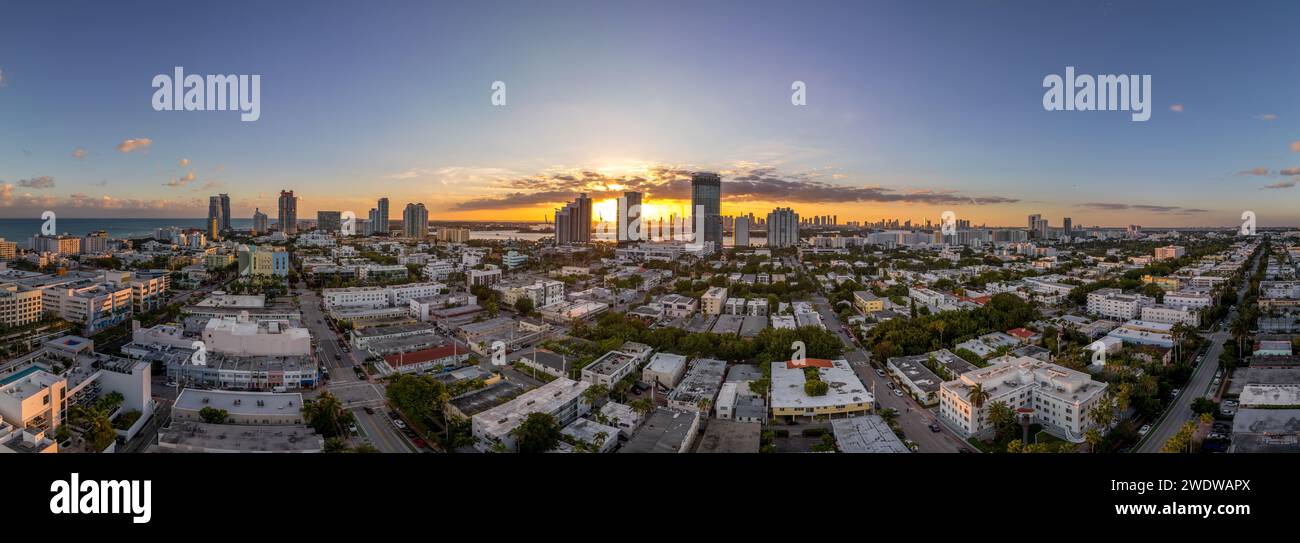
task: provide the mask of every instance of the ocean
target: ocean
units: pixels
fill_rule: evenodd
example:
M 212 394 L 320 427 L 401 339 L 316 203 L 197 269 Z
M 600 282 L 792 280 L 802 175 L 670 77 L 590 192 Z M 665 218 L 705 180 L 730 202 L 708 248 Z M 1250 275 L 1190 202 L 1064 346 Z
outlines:
M 206 229 L 207 220 L 202 218 L 188 219 L 137 219 L 121 218 L 101 219 L 70 218 L 56 220 L 56 233 L 81 236 L 94 231 L 105 230 L 110 238 L 128 238 L 151 237 L 156 229 L 169 226 L 188 228 Z M 14 219 L 0 219 L 0 238 L 17 243 L 24 248 L 32 236 L 39 234 L 43 221 L 39 219 Z M 251 228 L 252 223 L 251 219 L 232 219 L 232 227 L 238 229 Z

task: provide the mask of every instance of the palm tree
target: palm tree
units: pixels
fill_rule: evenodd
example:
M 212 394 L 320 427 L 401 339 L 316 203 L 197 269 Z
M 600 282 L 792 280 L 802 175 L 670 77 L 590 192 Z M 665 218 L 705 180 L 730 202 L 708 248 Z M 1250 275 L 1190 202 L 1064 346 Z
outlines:
M 1239 314 L 1230 325 L 1230 332 L 1235 339 L 1238 345 L 1237 354 L 1238 358 L 1242 357 L 1244 353 L 1244 338 L 1249 335 L 1250 327 L 1250 323 L 1245 319 L 1243 315 Z
M 708 416 L 711 403 L 711 400 L 707 398 L 701 398 L 697 401 L 697 405 L 701 413 L 704 417 Z
M 983 390 L 982 384 L 975 384 L 972 388 L 969 394 L 969 400 L 972 406 L 977 410 L 981 409 L 983 406 L 985 401 L 988 400 L 991 394 Z
M 328 436 L 344 435 L 344 423 L 347 418 L 347 413 L 340 402 L 330 392 L 325 391 L 314 400 L 305 403 L 302 409 L 304 416 L 317 431 Z

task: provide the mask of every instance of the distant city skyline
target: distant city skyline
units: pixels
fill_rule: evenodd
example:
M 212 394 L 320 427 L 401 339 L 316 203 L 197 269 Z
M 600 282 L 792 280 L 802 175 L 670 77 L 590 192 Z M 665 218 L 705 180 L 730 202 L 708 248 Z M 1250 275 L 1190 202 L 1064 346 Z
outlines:
M 615 218 L 615 199 L 627 191 L 642 193 L 645 218 L 689 213 L 692 171 L 713 171 L 722 177 L 721 216 L 761 215 L 789 207 L 801 216 L 836 215 L 841 222 L 895 219 L 937 222 L 946 210 L 975 225 L 1024 226 L 1027 215 L 1040 214 L 1056 229 L 1070 216 L 1075 227 L 1232 227 L 1245 209 L 1255 212 L 1260 227 L 1300 225 L 1300 107 L 1290 95 L 1300 75 L 1289 69 L 1295 5 L 1189 5 L 1175 2 L 1058 4 L 941 2 L 891 3 L 831 2 L 806 10 L 781 2 L 662 6 L 576 1 L 559 4 L 510 3 L 506 7 L 396 2 L 387 10 L 366 10 L 344 2 L 321 2 L 308 11 L 284 4 L 256 4 L 257 18 L 239 9 L 221 10 L 177 26 L 174 13 L 154 13 L 87 1 L 70 11 L 37 4 L 13 5 L 0 29 L 0 86 L 0 218 L 35 218 L 48 209 L 68 218 L 204 218 L 213 195 L 228 194 L 222 218 L 251 218 L 256 207 L 278 219 L 278 190 L 294 191 L 298 218 L 339 210 L 364 219 L 382 196 L 393 201 L 388 216 L 396 220 L 407 203 L 423 203 L 431 220 L 540 222 L 583 192 L 592 199 L 594 220 Z M 224 112 L 154 111 L 150 79 L 180 66 L 190 73 L 261 74 L 261 118 L 251 123 Z M 1127 112 L 1044 111 L 1042 79 L 1072 66 L 1080 73 L 1150 74 L 1154 107 L 1148 122 L 1130 122 Z M 1061 39 L 1077 29 L 1107 28 L 1104 41 Z M 491 84 L 507 84 L 508 105 L 491 106 Z M 807 106 L 790 104 L 794 81 L 806 83 Z M 1207 24 L 1222 34 L 1204 40 Z

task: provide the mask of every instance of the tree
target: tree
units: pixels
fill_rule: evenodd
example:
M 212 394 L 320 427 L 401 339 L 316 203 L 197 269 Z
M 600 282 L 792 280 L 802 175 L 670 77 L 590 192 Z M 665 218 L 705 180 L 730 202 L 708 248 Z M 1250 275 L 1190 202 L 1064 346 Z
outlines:
M 350 450 L 345 440 L 338 437 L 330 437 L 325 440 L 324 449 L 322 450 L 326 453 L 342 453 L 347 452 Z
M 337 437 L 345 434 L 345 428 L 351 419 L 351 414 L 346 411 L 340 401 L 329 392 L 325 391 L 315 399 L 306 401 L 303 407 L 303 413 L 309 424 L 318 432 L 327 437 Z
M 1016 428 L 1018 424 L 1016 413 L 1009 405 L 1001 401 L 997 401 L 990 404 L 987 416 L 987 420 L 990 426 L 994 428 L 999 440 L 1009 436 L 1015 435 Z
M 588 403 L 594 405 L 608 398 L 610 391 L 608 386 L 603 384 L 596 384 L 583 391 L 582 396 Z
M 545 413 L 536 412 L 530 413 L 520 425 L 510 432 L 511 436 L 515 438 L 518 452 L 523 453 L 543 453 L 554 449 L 560 440 L 561 432 L 557 421 L 554 416 Z
M 1169 439 L 1163 446 L 1160 451 L 1170 453 L 1190 453 L 1193 445 L 1193 438 L 1197 427 L 1198 421 L 1188 421 L 1181 426 L 1179 432 Z
M 653 403 L 647 398 L 640 398 L 642 399 L 635 400 L 629 403 L 629 406 L 640 415 L 645 415 L 654 409 Z
M 532 314 L 534 310 L 534 303 L 530 298 L 524 297 L 519 297 L 515 304 L 515 309 L 520 315 L 527 316 Z
M 977 411 L 983 407 L 985 401 L 992 395 L 984 390 L 982 384 L 976 384 L 971 390 L 969 396 L 969 400 L 973 408 Z
M 223 409 L 219 409 L 211 407 L 203 407 L 199 413 L 200 416 L 205 423 L 216 424 L 222 424 L 228 419 L 228 412 Z

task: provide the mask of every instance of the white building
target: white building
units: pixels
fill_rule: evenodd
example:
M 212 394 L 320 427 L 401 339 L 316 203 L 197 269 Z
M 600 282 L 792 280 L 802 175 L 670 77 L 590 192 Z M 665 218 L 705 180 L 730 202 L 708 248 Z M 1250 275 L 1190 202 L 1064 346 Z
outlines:
M 669 389 L 674 388 L 686 370 L 686 357 L 682 355 L 662 352 L 653 355 L 642 372 L 642 381 L 651 385 L 660 384 Z
M 1200 312 L 1194 308 L 1183 306 L 1173 306 L 1166 304 L 1159 304 L 1143 307 L 1141 311 L 1141 321 L 1171 324 L 1182 323 L 1194 327 L 1198 327 L 1200 322 Z
M 962 374 L 959 379 L 942 383 L 940 394 L 940 415 L 964 435 L 970 436 L 982 433 L 991 428 L 987 416 L 990 406 L 1000 401 L 1014 410 L 1026 409 L 1033 423 L 1039 423 L 1050 433 L 1075 443 L 1082 442 L 1086 431 L 1094 424 L 1086 414 L 1098 401 L 1107 387 L 1105 383 L 1093 381 L 1088 374 L 1028 357 L 1005 356 L 994 360 L 987 367 Z M 970 393 L 977 387 L 988 395 L 978 410 L 971 404 Z
M 474 415 L 471 420 L 472 432 L 477 439 L 475 447 L 484 452 L 492 452 L 498 442 L 507 451 L 516 452 L 517 446 L 511 432 L 532 413 L 544 413 L 553 416 L 562 428 L 590 411 L 590 405 L 581 395 L 591 384 L 584 381 L 576 381 L 561 377 L 533 390 L 528 391 L 505 403 Z
M 1134 319 L 1140 316 L 1141 308 L 1154 304 L 1154 299 L 1146 296 L 1135 294 L 1124 294 L 1119 289 L 1111 288 L 1103 288 L 1088 294 L 1087 303 L 1087 311 L 1092 314 L 1123 320 Z
M 245 314 L 238 317 L 213 318 L 209 320 L 202 333 L 204 344 L 207 350 L 241 356 L 307 356 L 311 354 L 311 336 L 307 328 L 291 326 L 288 321 L 253 321 Z

